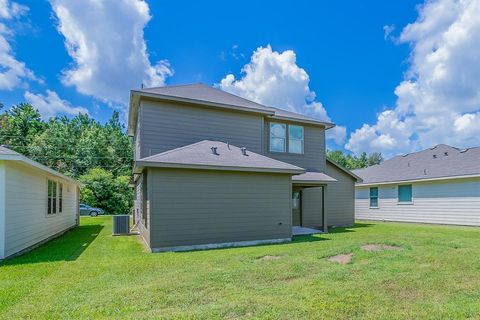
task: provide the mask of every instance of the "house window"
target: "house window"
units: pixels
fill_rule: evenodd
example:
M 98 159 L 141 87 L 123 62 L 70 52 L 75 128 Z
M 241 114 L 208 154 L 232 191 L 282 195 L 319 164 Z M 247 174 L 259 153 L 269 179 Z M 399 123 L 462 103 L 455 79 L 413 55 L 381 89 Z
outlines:
M 399 185 L 398 188 L 398 202 L 401 203 L 412 203 L 412 185 Z
M 289 153 L 303 154 L 304 150 L 304 130 L 303 126 L 289 125 L 288 128 L 289 135 L 288 148 Z
M 49 215 L 58 213 L 57 212 L 57 182 L 50 180 L 48 180 L 48 189 L 47 202 L 48 200 L 47 207 L 47 214 Z
M 370 207 L 373 208 L 378 208 L 378 187 L 371 187 L 370 190 Z
M 276 123 L 270 123 L 270 151 L 275 152 L 285 152 L 286 150 L 286 124 Z
M 59 186 L 58 191 L 58 212 L 61 213 L 63 212 L 63 185 L 64 184 L 60 183 L 57 185 Z

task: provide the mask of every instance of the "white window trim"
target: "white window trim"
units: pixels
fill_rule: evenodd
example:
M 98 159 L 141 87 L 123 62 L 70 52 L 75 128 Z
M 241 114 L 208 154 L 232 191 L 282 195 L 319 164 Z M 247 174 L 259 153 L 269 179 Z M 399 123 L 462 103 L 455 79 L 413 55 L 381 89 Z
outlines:
M 46 192 L 46 197 L 47 201 L 45 201 L 46 205 L 45 210 L 45 214 L 46 218 L 51 218 L 62 214 L 64 210 L 64 201 L 62 204 L 62 212 L 59 211 L 59 185 L 62 184 L 64 190 L 64 183 L 57 179 L 52 179 L 48 177 L 46 179 L 46 187 L 47 185 Z M 48 210 L 48 197 L 49 199 L 48 191 L 48 187 L 49 181 L 57 183 L 56 184 L 56 205 L 56 212 L 54 213 L 49 213 Z M 64 193 L 63 195 L 62 193 L 62 202 L 64 197 L 63 198 Z
M 305 140 L 305 128 L 304 126 L 296 125 L 292 125 L 288 124 L 287 126 L 288 142 L 288 148 L 287 152 L 291 154 L 299 155 L 303 155 L 305 152 L 304 142 Z M 302 129 L 302 139 L 290 139 L 290 127 L 292 126 L 297 127 L 301 127 Z M 290 151 L 290 140 L 299 141 L 301 141 L 301 152 L 299 153 Z
M 287 143 L 288 137 L 288 126 L 286 123 L 278 122 L 270 122 L 269 125 L 269 152 L 274 153 L 283 153 L 281 154 L 288 153 L 288 148 L 288 141 Z M 272 144 L 271 142 L 272 138 L 271 125 L 273 124 L 277 124 L 285 126 L 285 137 L 283 138 L 284 140 L 284 151 L 280 151 L 272 150 Z M 283 139 L 280 137 L 275 137 L 275 138 L 279 139 Z
M 369 209 L 379 209 L 380 207 L 380 206 L 379 187 L 370 187 L 368 188 L 369 194 L 368 200 L 369 202 Z M 372 188 L 377 188 L 377 198 L 376 196 L 377 202 L 377 206 L 371 206 L 371 200 L 372 198 L 370 193 Z

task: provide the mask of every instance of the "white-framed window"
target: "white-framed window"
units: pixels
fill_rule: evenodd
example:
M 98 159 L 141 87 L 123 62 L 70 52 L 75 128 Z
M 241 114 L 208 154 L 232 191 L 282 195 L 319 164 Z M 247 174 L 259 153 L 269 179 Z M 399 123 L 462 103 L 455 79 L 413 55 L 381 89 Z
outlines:
M 286 124 L 281 123 L 277 123 L 271 122 L 270 125 L 270 151 L 273 152 L 285 152 L 286 150 Z
M 303 154 L 304 152 L 304 126 L 290 125 L 288 127 L 289 136 L 288 137 L 288 152 L 290 153 Z
M 398 188 L 398 203 L 405 204 L 410 204 L 413 202 L 412 185 L 410 184 L 406 185 L 399 185 Z
M 370 187 L 370 208 L 378 208 L 378 187 Z
M 52 180 L 48 180 L 47 202 L 47 215 L 57 214 L 57 182 Z

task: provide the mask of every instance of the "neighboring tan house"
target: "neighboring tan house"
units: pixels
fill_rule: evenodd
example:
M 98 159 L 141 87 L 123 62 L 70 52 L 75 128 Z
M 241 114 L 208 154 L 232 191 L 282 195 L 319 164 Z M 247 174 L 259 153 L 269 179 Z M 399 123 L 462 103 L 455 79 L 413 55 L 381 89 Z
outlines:
M 19 254 L 51 239 L 78 225 L 78 218 L 79 184 L 74 180 L 0 145 L 0 259 Z
M 461 225 L 480 226 L 480 148 L 460 149 L 441 144 L 433 148 L 414 153 L 397 156 L 378 165 L 353 171 L 364 180 L 356 185 L 355 215 L 357 219 L 379 220 Z
M 348 226 L 354 224 L 354 183 L 357 177 L 347 170 L 325 159 L 325 131 L 335 125 L 298 114 L 262 105 L 202 84 L 143 89 L 131 91 L 128 132 L 134 139 L 135 220 L 145 241 L 152 251 L 183 250 L 287 241 L 292 238 L 292 225 L 300 232 L 312 232 L 298 227 L 308 227 L 326 231 L 328 226 Z

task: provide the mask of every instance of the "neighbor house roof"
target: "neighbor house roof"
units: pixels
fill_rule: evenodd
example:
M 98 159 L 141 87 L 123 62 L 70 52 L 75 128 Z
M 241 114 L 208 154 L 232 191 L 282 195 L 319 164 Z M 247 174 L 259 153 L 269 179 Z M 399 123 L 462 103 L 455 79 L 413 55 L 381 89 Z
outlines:
M 206 106 L 231 109 L 249 112 L 259 113 L 276 119 L 301 122 L 313 125 L 320 125 L 328 129 L 336 126 L 332 123 L 323 121 L 293 112 L 273 107 L 266 106 L 238 96 L 210 86 L 200 83 L 196 84 L 192 84 L 173 86 L 146 88 L 131 91 L 129 114 L 128 134 L 132 135 L 134 134 L 138 110 L 138 106 L 140 97 L 147 97 L 154 99 L 168 101 L 176 101 Z
M 196 143 L 140 159 L 136 163 L 135 171 L 139 172 L 145 167 L 189 168 L 194 169 L 228 170 L 241 171 L 266 172 L 273 172 L 297 174 L 304 173 L 305 169 L 277 160 L 246 150 L 246 155 L 244 155 L 241 148 L 221 142 L 208 140 L 204 140 Z M 215 154 L 212 148 L 216 148 Z
M 79 184 L 77 181 L 54 170 L 44 165 L 30 159 L 17 152 L 14 151 L 3 146 L 0 146 L 0 160 L 7 161 L 18 161 L 26 165 L 40 170 L 46 172 L 50 174 L 64 179 L 74 183 Z
M 382 163 L 364 169 L 354 170 L 355 174 L 361 177 L 364 181 L 359 185 L 384 184 L 395 182 L 406 182 L 420 180 L 438 180 L 480 176 L 480 148 L 460 149 L 443 144 L 432 148 L 418 152 L 397 156 Z

